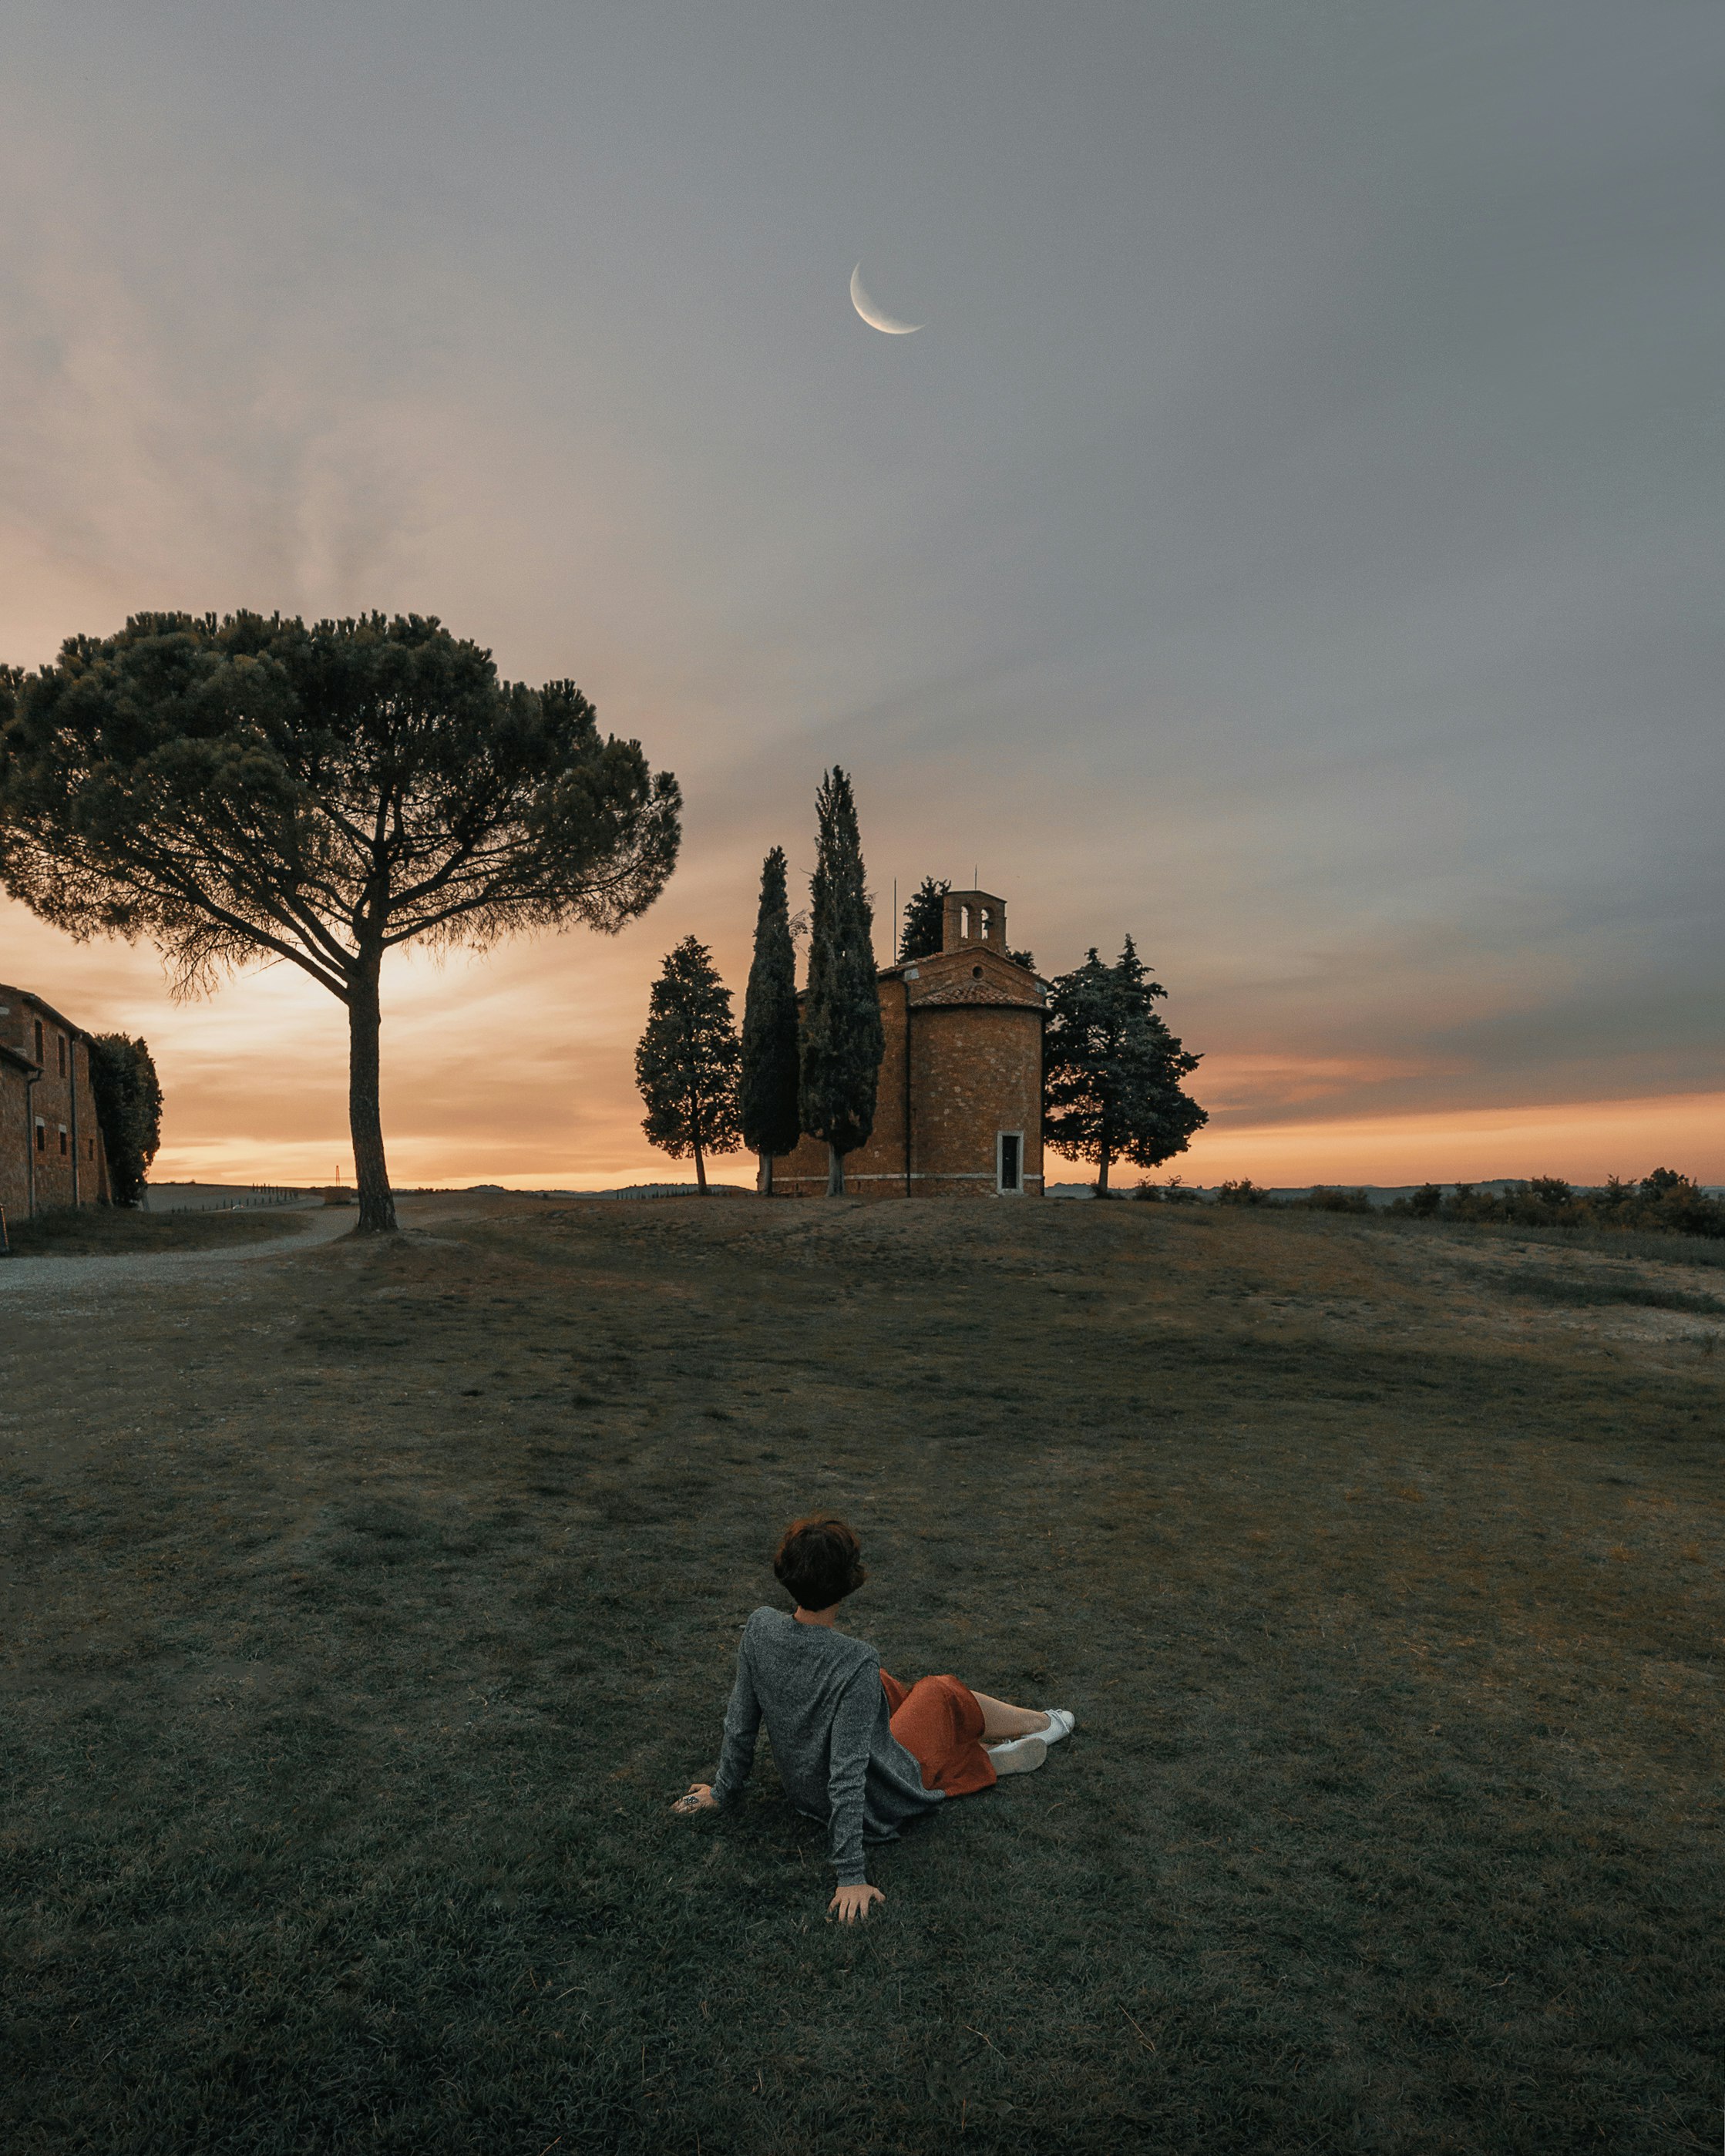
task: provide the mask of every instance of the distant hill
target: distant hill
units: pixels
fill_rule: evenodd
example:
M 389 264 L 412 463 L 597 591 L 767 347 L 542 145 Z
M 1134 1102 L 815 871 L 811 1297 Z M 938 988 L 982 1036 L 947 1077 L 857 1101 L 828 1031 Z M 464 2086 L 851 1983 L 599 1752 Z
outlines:
M 1294 1203 L 1307 1199 L 1315 1188 L 1362 1191 L 1373 1206 L 1385 1209 L 1396 1199 L 1409 1197 L 1424 1185 L 1381 1186 L 1350 1183 L 1333 1183 L 1317 1186 L 1256 1186 L 1266 1201 Z M 1530 1178 L 1497 1178 L 1473 1183 L 1468 1186 L 1480 1194 L 1502 1196 L 1527 1189 Z M 1050 1197 L 1083 1199 L 1095 1197 L 1092 1183 L 1070 1182 L 1048 1184 L 1045 1194 Z M 1183 1185 L 1183 1190 L 1201 1202 L 1214 1202 L 1219 1186 Z M 1700 1185 L 1707 1196 L 1725 1196 L 1725 1185 Z M 1445 1196 L 1452 1196 L 1459 1186 L 1452 1182 L 1436 1185 Z M 1579 1194 L 1604 1187 L 1577 1184 L 1573 1187 Z M 1115 1189 L 1110 1195 L 1132 1199 L 1132 1189 Z

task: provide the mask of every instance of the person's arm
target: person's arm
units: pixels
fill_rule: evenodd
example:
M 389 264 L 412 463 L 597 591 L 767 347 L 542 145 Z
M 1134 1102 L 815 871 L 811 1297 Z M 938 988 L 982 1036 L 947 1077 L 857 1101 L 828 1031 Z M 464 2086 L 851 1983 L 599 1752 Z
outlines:
M 711 1791 L 716 1804 L 721 1806 L 742 1787 L 751 1772 L 761 1718 L 761 1710 L 746 1649 L 740 1646 L 735 1681 L 725 1717 L 720 1766 Z
M 672 1807 L 675 1812 L 686 1815 L 721 1807 L 747 1778 L 752 1765 L 762 1715 L 745 1645 L 739 1645 L 736 1677 L 724 1721 L 720 1766 L 714 1784 L 695 1783 Z
M 866 1882 L 864 1854 L 863 1830 L 866 1774 L 876 1713 L 881 1694 L 878 1670 L 870 1663 L 858 1671 L 841 1694 L 833 1718 L 829 1751 L 829 1856 L 837 1873 L 838 1886 L 828 1911 L 846 1922 L 865 1916 L 873 1902 L 885 1898 L 880 1890 Z

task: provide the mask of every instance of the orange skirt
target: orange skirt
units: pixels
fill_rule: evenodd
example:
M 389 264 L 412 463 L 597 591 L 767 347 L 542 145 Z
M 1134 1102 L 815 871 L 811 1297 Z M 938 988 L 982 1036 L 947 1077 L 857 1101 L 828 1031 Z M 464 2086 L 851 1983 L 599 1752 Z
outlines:
M 995 1784 L 997 1773 L 982 1743 L 983 1712 L 968 1687 L 951 1675 L 927 1676 L 906 1687 L 882 1670 L 881 1680 L 888 1706 L 893 1737 L 916 1758 L 925 1789 L 940 1789 L 948 1798 L 978 1792 Z

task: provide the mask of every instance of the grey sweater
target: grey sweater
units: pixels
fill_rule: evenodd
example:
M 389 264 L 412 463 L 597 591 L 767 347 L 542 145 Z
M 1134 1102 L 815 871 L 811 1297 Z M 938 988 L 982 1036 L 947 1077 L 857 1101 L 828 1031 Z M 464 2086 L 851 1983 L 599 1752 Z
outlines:
M 750 1616 L 739 1647 L 737 1676 L 725 1719 L 721 1758 L 712 1794 L 721 1806 L 735 1794 L 750 1772 L 759 1726 L 763 1717 L 782 1783 L 796 1808 L 828 1825 L 828 1852 L 841 1887 L 865 1881 L 863 1842 L 895 1840 L 902 1824 L 943 1801 L 942 1792 L 924 1789 L 916 1759 L 892 1737 L 877 1653 L 870 1645 L 829 1627 L 800 1624 L 788 1613 L 762 1607 Z

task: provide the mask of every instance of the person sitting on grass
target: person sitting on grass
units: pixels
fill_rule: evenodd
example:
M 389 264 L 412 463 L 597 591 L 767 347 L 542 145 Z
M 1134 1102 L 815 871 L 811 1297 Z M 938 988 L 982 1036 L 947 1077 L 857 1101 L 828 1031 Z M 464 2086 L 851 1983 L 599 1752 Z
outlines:
M 819 1517 L 794 1522 L 781 1539 L 773 1569 L 796 1606 L 793 1613 L 759 1607 L 744 1629 L 716 1782 L 694 1784 L 672 1809 L 686 1816 L 724 1806 L 747 1779 L 762 1717 L 783 1783 L 794 1805 L 828 1825 L 829 1855 L 839 1882 L 827 1912 L 846 1923 L 865 1917 L 884 1893 L 865 1878 L 864 1842 L 895 1840 L 901 1825 L 945 1800 L 989 1788 L 1001 1774 L 1029 1772 L 1044 1763 L 1047 1746 L 1070 1735 L 1076 1719 L 1068 1711 L 1021 1708 L 972 1690 L 952 1675 L 927 1676 L 906 1687 L 882 1669 L 875 1649 L 834 1629 L 837 1605 L 866 1580 L 856 1535 L 839 1518 Z

